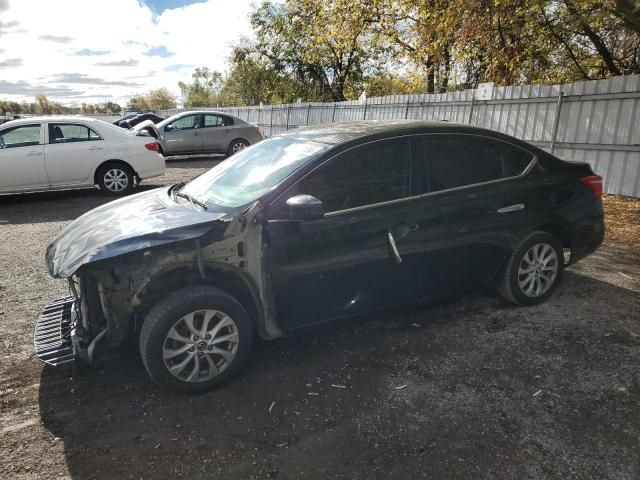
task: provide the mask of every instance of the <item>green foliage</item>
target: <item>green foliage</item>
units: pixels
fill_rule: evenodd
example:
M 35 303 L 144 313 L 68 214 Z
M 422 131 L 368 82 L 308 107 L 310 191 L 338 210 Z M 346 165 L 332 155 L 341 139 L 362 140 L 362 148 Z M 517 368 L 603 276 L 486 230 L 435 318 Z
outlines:
M 198 107 L 209 107 L 219 105 L 219 93 L 223 85 L 223 78 L 220 72 L 210 70 L 206 67 L 198 67 L 192 75 L 193 82 L 188 84 L 183 82 L 179 82 L 179 86 L 183 98 L 184 106 L 189 108 Z

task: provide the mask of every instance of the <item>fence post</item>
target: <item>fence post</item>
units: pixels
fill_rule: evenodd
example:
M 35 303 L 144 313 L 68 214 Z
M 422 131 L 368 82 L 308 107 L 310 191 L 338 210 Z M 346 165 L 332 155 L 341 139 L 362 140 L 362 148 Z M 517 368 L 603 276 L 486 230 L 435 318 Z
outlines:
M 555 150 L 556 141 L 560 118 L 563 100 L 564 93 L 561 91 L 558 96 L 557 106 L 556 113 L 554 121 L 552 136 L 551 143 L 551 153 L 553 154 Z
M 306 119 L 306 124 L 308 127 L 309 123 L 309 120 L 311 107 L 311 103 L 308 104 Z
M 410 101 L 411 100 L 407 99 L 405 110 L 404 120 L 408 119 L 408 115 L 410 103 Z
M 334 102 L 332 114 L 331 123 L 334 123 L 336 110 L 337 106 L 337 104 L 338 103 Z
M 475 102 L 475 96 L 472 96 L 470 110 L 469 115 L 468 124 L 471 124 L 472 122 L 474 108 Z
M 286 129 L 288 132 L 289 125 L 290 109 L 290 105 L 287 105 L 286 118 Z
M 273 115 L 274 105 L 271 105 L 270 120 L 270 131 L 269 136 L 272 136 L 273 134 Z
M 366 116 L 368 103 L 368 98 L 365 98 L 364 110 L 363 115 L 363 120 L 366 120 Z

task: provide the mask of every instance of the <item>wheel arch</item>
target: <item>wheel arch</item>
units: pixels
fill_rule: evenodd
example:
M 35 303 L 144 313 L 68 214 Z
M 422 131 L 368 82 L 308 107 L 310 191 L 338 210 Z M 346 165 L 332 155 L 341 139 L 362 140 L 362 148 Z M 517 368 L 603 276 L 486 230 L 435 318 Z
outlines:
M 204 265 L 204 279 L 197 265 L 183 265 L 170 268 L 158 272 L 142 284 L 135 293 L 132 300 L 139 312 L 146 316 L 149 310 L 169 293 L 183 287 L 188 286 L 204 285 L 216 287 L 234 297 L 246 310 L 258 334 L 263 338 L 267 337 L 265 328 L 263 306 L 257 290 L 248 276 L 234 267 L 223 265 Z
M 138 173 L 134 167 L 129 163 L 123 160 L 119 159 L 109 159 L 101 162 L 96 166 L 93 173 L 93 177 L 94 185 L 96 185 L 99 183 L 98 174 L 101 168 L 107 165 L 122 165 L 126 166 L 132 170 L 135 178 L 139 181 L 140 178 Z
M 532 231 L 541 231 L 546 232 L 555 236 L 560 242 L 563 248 L 569 250 L 573 256 L 573 243 L 570 231 L 567 227 L 562 225 L 558 223 L 546 223 L 537 226 L 532 229 Z M 571 263 L 571 260 L 567 261 L 565 257 L 565 264 Z
M 251 145 L 251 142 L 247 139 L 243 137 L 239 136 L 232 139 L 227 145 L 226 151 L 229 152 L 230 149 L 234 142 L 238 141 L 242 141 L 246 143 L 247 147 Z

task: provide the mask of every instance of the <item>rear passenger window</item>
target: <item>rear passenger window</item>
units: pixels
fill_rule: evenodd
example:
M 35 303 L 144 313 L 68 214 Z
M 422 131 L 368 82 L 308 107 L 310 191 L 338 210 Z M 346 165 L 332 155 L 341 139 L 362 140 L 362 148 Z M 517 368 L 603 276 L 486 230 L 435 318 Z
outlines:
M 94 130 L 93 130 L 84 125 L 74 124 L 49 124 L 49 143 L 66 143 L 103 140 Z
M 428 183 L 431 192 L 466 186 L 509 177 L 517 176 L 523 173 L 533 158 L 533 154 L 519 147 L 499 140 L 473 135 L 461 135 L 436 134 L 423 137 L 428 166 L 427 171 Z
M 298 193 L 311 195 L 323 201 L 325 212 L 336 211 L 398 199 L 410 196 L 411 175 L 410 146 L 408 139 L 394 139 L 375 142 L 365 146 L 355 148 L 337 156 L 328 163 L 301 180 L 297 186 Z

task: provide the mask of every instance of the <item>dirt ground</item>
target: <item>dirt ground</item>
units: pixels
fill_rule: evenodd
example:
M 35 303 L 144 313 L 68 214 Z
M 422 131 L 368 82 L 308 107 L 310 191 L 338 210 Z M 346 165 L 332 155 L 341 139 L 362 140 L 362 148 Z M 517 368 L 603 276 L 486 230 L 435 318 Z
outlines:
M 0 197 L 0 460 L 0 478 L 22 479 L 79 478 L 193 478 L 366 479 L 381 478 L 640 479 L 640 248 L 628 246 L 628 238 L 639 238 L 640 218 L 617 221 L 621 201 L 606 199 L 607 205 L 618 209 L 608 223 L 607 241 L 597 253 L 565 271 L 561 286 L 547 304 L 530 308 L 517 308 L 480 292 L 446 304 L 309 335 L 259 344 L 243 377 L 205 396 L 187 397 L 161 391 L 148 379 L 135 349 L 113 362 L 94 367 L 49 368 L 37 361 L 32 354 L 32 332 L 37 315 L 47 302 L 67 292 L 65 282 L 48 277 L 44 263 L 45 247 L 69 221 L 107 200 L 93 190 Z M 144 188 L 186 180 L 214 165 L 214 159 L 171 162 L 165 176 L 148 182 Z

